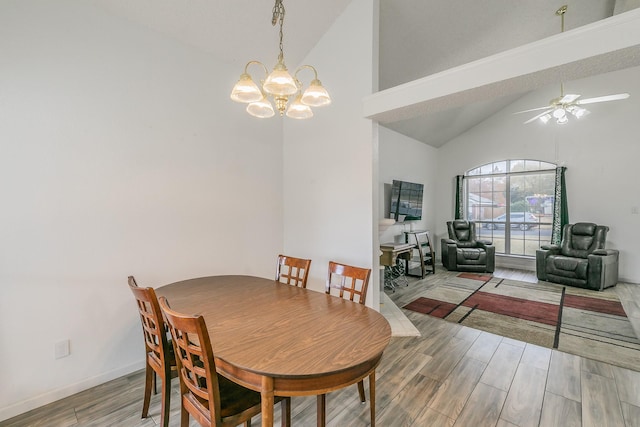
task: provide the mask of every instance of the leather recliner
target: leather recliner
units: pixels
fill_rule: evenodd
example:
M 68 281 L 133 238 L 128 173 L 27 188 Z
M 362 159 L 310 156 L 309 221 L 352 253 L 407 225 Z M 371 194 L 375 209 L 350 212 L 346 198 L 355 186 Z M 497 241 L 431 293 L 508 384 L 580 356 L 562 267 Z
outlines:
M 476 239 L 475 223 L 464 220 L 447 221 L 448 234 L 450 238 L 441 240 L 441 256 L 443 266 L 448 270 L 453 271 L 476 272 L 485 272 L 492 273 L 495 268 L 495 248 L 491 241 L 479 240 Z
M 563 229 L 563 237 L 560 245 L 543 245 L 536 253 L 536 271 L 538 279 L 567 285 L 595 290 L 601 290 L 616 285 L 618 280 L 618 262 L 619 254 L 618 250 L 605 249 L 606 237 L 609 227 L 584 222 L 565 225 Z

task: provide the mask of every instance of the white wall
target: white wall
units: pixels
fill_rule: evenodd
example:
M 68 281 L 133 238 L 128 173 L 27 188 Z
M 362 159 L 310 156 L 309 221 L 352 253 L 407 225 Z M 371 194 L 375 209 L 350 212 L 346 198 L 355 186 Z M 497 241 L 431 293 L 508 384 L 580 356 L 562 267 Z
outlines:
M 373 194 L 374 160 L 374 130 L 371 121 L 362 118 L 362 98 L 373 91 L 374 47 L 374 18 L 377 14 L 377 1 L 354 0 L 303 61 L 317 68 L 320 79 L 332 96 L 333 102 L 329 107 L 315 109 L 315 117 L 310 121 L 286 120 L 284 126 L 284 250 L 289 255 L 312 259 L 308 288 L 324 292 L 328 261 L 332 260 L 358 266 L 376 269 L 374 254 L 374 244 L 372 211 L 374 202 Z M 367 306 L 379 306 L 379 279 L 374 273 L 367 299 Z
M 0 255 L 0 420 L 143 367 L 143 349 L 139 321 L 126 278 L 133 273 L 141 285 L 157 286 L 185 278 L 220 273 L 240 273 L 272 277 L 276 256 L 283 248 L 282 201 L 282 121 L 257 121 L 242 112 L 243 106 L 231 102 L 227 96 L 240 71 L 153 32 L 105 14 L 86 1 L 6 0 L 0 2 L 0 167 L 2 243 Z M 71 356 L 54 361 L 54 342 L 71 339 Z
M 384 217 L 385 212 L 389 212 L 388 200 L 384 200 L 385 185 L 390 186 L 394 179 L 411 182 L 424 184 L 422 220 L 417 221 L 409 221 L 405 223 L 379 227 L 380 242 L 404 242 L 404 231 L 428 229 L 433 231 L 436 226 L 436 189 L 438 165 L 438 150 L 430 146 L 400 134 L 387 128 L 379 127 L 379 156 L 380 160 L 378 189 L 380 196 L 378 211 L 380 219 Z
M 623 281 L 640 282 L 640 258 L 637 245 L 640 237 L 640 214 L 632 214 L 632 207 L 640 207 L 640 198 L 637 187 L 637 160 L 640 156 L 638 111 L 640 110 L 640 69 L 637 67 L 564 84 L 565 92 L 582 94 L 584 98 L 624 92 L 632 94 L 627 100 L 587 105 L 591 113 L 582 120 L 562 126 L 550 122 L 546 126 L 537 121 L 524 126 L 523 122 L 534 115 L 512 115 L 513 112 L 545 105 L 559 94 L 559 84 L 528 94 L 492 117 L 440 148 L 437 202 L 437 231 L 442 237 L 446 232 L 445 222 L 453 217 L 454 176 L 477 166 L 498 160 L 521 158 L 553 162 L 567 167 L 566 177 L 570 222 L 589 221 L 610 226 L 607 247 L 620 250 L 620 276 Z

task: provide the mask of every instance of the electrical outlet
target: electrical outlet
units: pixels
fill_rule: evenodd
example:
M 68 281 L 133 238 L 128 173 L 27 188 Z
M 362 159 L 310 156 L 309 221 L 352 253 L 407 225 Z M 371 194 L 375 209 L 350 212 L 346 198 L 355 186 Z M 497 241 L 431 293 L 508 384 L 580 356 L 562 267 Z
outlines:
M 58 359 L 66 357 L 70 355 L 70 340 L 66 340 L 60 341 L 56 343 L 55 342 L 54 351 L 55 359 Z

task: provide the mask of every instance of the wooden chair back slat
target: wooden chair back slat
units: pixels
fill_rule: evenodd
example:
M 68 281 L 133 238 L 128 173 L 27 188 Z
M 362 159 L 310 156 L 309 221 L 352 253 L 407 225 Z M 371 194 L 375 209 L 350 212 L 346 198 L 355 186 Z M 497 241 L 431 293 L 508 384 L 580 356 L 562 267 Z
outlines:
M 180 379 L 181 396 L 185 397 L 202 413 L 210 413 L 212 425 L 222 425 L 221 416 L 219 386 L 214 359 L 209 336 L 203 316 L 190 316 L 178 313 L 170 308 L 166 299 L 162 296 L 159 301 L 172 337 Z
M 326 293 L 331 295 L 331 289 L 337 289 L 341 298 L 346 298 L 350 300 L 364 305 L 365 303 L 371 272 L 371 269 L 357 267 L 330 261 L 329 263 L 327 280 L 325 288 Z
M 167 426 L 169 417 L 170 394 L 171 374 L 176 365 L 173 353 L 172 345 L 168 339 L 162 313 L 155 292 L 153 288 L 143 288 L 139 287 L 134 277 L 129 275 L 128 280 L 129 287 L 135 298 L 141 322 L 145 346 L 146 360 L 145 391 L 143 403 L 142 417 L 147 418 L 150 401 L 151 387 L 155 391 L 156 375 L 162 379 L 162 411 L 161 426 Z
M 311 261 L 312 260 L 292 257 L 280 254 L 277 259 L 276 278 L 275 280 L 283 283 L 306 288 L 307 282 Z

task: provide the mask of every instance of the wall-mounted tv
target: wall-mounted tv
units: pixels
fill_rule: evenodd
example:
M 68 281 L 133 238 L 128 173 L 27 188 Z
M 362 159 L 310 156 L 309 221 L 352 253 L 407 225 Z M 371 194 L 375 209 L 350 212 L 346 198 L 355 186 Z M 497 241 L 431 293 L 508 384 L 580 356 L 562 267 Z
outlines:
M 422 217 L 422 206 L 424 185 L 422 184 L 393 180 L 391 194 L 390 217 L 400 222 L 408 220 L 420 220 Z

